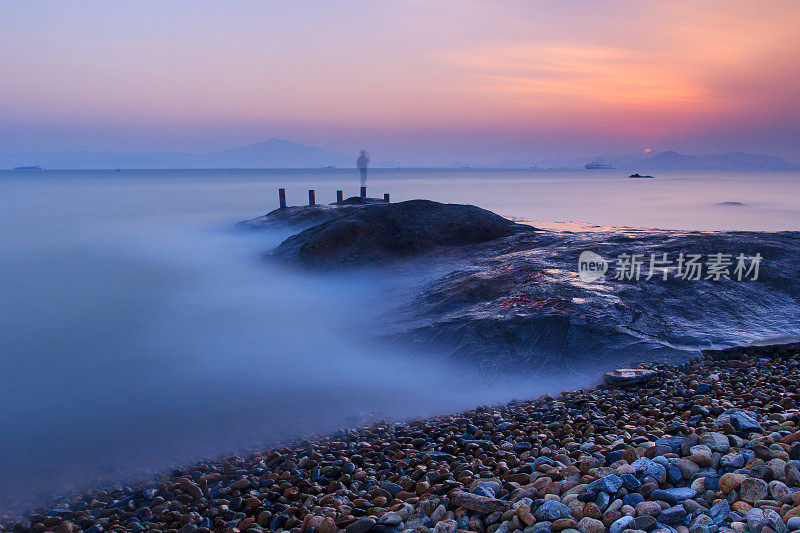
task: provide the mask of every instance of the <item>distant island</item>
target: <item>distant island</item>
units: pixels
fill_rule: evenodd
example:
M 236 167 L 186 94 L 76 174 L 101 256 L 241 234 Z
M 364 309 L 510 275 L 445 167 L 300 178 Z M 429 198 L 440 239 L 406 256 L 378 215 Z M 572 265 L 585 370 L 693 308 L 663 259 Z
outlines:
M 346 169 L 355 167 L 356 152 L 349 154 L 331 152 L 318 147 L 299 144 L 288 140 L 273 138 L 263 142 L 223 150 L 199 153 L 167 152 L 110 152 L 70 151 L 53 153 L 41 151 L 9 154 L 0 154 L 0 169 L 31 170 L 48 169 L 240 169 L 287 168 Z M 465 169 L 581 169 L 678 170 L 798 170 L 800 165 L 767 155 L 732 152 L 721 154 L 689 155 L 670 150 L 653 155 L 634 154 L 615 156 L 606 154 L 572 159 L 527 160 L 509 159 L 488 163 L 461 161 L 451 164 L 425 165 L 429 168 L 433 167 Z M 372 166 L 380 168 L 420 167 L 419 164 L 394 160 L 372 161 Z
M 643 159 L 636 167 L 641 169 L 652 170 L 784 170 L 800 169 L 800 165 L 794 164 L 779 158 L 758 154 L 752 154 L 737 152 L 721 154 L 689 155 L 681 154 L 675 151 L 665 151 L 651 157 Z
M 538 169 L 575 169 L 598 170 L 617 169 L 640 170 L 716 170 L 738 171 L 800 170 L 800 164 L 790 162 L 773 156 L 736 152 L 720 154 L 686 155 L 673 151 L 666 151 L 653 155 L 632 154 L 617 156 L 607 154 L 598 156 L 569 159 L 523 160 L 504 160 L 486 164 L 459 162 L 451 166 L 455 168 Z

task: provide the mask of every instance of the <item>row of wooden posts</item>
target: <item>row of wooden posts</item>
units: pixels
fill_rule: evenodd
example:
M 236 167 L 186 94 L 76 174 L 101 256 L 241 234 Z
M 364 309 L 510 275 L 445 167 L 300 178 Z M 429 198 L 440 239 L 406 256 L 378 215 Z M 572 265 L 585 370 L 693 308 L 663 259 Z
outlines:
M 279 188 L 278 195 L 279 193 L 279 205 L 281 209 L 287 207 L 286 200 L 285 188 Z M 308 205 L 311 206 L 316 205 L 315 198 L 315 190 L 308 190 Z M 343 190 L 337 190 L 337 203 L 343 203 Z M 360 193 L 361 198 L 366 198 L 366 186 L 361 186 Z M 390 202 L 390 197 L 389 193 L 384 193 L 384 201 L 388 203 Z

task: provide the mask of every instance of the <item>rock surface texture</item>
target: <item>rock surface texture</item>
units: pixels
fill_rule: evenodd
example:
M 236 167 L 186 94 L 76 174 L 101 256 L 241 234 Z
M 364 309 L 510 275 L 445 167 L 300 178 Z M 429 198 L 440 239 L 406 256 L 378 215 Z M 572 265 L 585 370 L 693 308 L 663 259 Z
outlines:
M 289 238 L 278 247 L 274 255 L 281 259 L 314 267 L 349 267 L 379 264 L 449 248 L 485 242 L 509 236 L 515 233 L 534 231 L 531 227 L 515 223 L 491 212 L 474 206 L 453 204 L 443 204 L 427 200 L 412 200 L 393 204 L 369 204 L 341 216 L 317 225 Z
M 739 345 L 752 340 L 800 333 L 800 233 L 690 232 L 620 228 L 599 228 L 582 232 L 536 230 L 474 206 L 416 200 L 394 204 L 350 199 L 340 205 L 296 208 L 294 214 L 261 217 L 275 222 L 323 216 L 326 220 L 286 239 L 269 257 L 273 260 L 332 272 L 344 278 L 355 270 L 366 268 L 390 270 L 390 276 L 416 268 L 417 289 L 405 292 L 393 312 L 380 320 L 381 331 L 374 334 L 398 349 L 425 349 L 424 356 L 455 360 L 479 371 L 509 371 L 536 374 L 593 373 L 611 370 L 630 362 L 685 358 L 702 348 Z M 650 273 L 650 258 L 678 260 L 682 253 L 698 255 L 704 261 L 721 252 L 732 261 L 727 279 L 677 279 L 677 266 L 666 281 L 660 272 Z M 578 258 L 583 251 L 592 251 L 614 264 L 602 280 L 584 283 L 578 276 Z M 758 279 L 737 279 L 734 272 L 737 254 L 762 257 Z M 617 278 L 618 256 L 639 257 L 639 276 Z

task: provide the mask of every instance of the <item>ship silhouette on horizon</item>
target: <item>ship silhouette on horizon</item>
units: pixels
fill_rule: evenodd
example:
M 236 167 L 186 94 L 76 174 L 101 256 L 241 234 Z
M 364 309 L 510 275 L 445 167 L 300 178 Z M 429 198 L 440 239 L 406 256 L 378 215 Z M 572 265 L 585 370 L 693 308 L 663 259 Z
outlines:
M 605 158 L 596 158 L 592 161 L 584 165 L 584 169 L 613 169 L 614 166 L 606 162 Z

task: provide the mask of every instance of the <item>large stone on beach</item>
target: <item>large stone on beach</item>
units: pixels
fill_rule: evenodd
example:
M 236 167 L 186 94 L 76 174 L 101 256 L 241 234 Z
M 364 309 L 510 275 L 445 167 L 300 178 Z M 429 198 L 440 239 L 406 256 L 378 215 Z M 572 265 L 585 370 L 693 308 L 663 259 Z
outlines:
M 395 483 L 387 481 L 382 483 L 381 484 L 381 488 L 389 492 L 393 499 L 397 494 L 403 491 L 403 488 Z
M 499 511 L 504 512 L 510 508 L 509 502 L 477 495 L 462 491 L 454 491 L 451 496 L 453 504 L 458 507 L 463 507 L 470 510 L 488 514 Z
M 650 476 L 660 483 L 666 482 L 666 468 L 662 465 L 650 459 L 644 457 L 634 461 L 631 465 L 635 470 L 637 475 L 642 476 Z
M 638 503 L 635 507 L 636 516 L 651 516 L 656 517 L 660 515 L 662 511 L 661 506 L 656 502 L 652 501 L 646 501 Z
M 634 521 L 634 517 L 630 516 L 623 516 L 611 524 L 609 528 L 610 533 L 621 533 Z
M 784 472 L 786 483 L 794 487 L 800 486 L 800 468 L 795 464 L 790 462 L 785 465 Z
M 773 480 L 768 485 L 770 497 L 779 502 L 788 504 L 792 502 L 792 497 L 793 491 L 785 484 L 777 480 Z
M 371 518 L 366 517 L 358 520 L 347 526 L 345 530 L 346 533 L 365 533 L 369 530 L 376 525 L 376 521 Z
M 697 495 L 696 491 L 688 487 L 677 487 L 679 488 L 659 489 L 655 489 L 650 495 L 651 500 L 661 500 L 673 505 L 688 499 L 693 498 Z
M 554 521 L 563 518 L 567 518 L 571 516 L 571 511 L 567 506 L 559 502 L 553 501 L 545 501 L 542 505 L 537 508 L 534 514 L 535 518 L 540 521 Z
M 251 486 L 251 482 L 246 478 L 241 478 L 235 481 L 231 485 L 231 490 L 245 490 Z
M 525 231 L 532 231 L 532 227 L 515 223 L 489 211 L 470 205 L 446 204 L 425 200 L 413 200 L 392 204 L 381 204 L 369 205 L 341 217 L 317 225 L 287 239 L 277 248 L 275 255 L 280 259 L 316 267 L 357 266 L 380 263 L 446 248 L 485 242 Z
M 736 473 L 726 473 L 721 477 L 719 482 L 720 490 L 726 495 L 735 490 L 739 489 L 746 478 L 746 476 L 742 474 Z
M 536 521 L 536 520 L 528 504 L 522 504 L 517 507 L 516 514 L 523 523 L 527 526 L 532 526 Z
M 759 500 L 763 500 L 767 498 L 768 494 L 768 484 L 763 479 L 748 477 L 742 482 L 740 489 L 740 495 L 741 499 L 748 503 L 752 504 Z
M 766 523 L 764 513 L 761 509 L 754 508 L 747 511 L 746 515 L 746 519 L 749 530 L 753 533 L 759 533 Z
M 603 477 L 589 484 L 586 491 L 593 492 L 604 492 L 610 494 L 615 494 L 623 485 L 622 477 L 612 474 Z
M 455 520 L 450 519 L 446 520 L 442 520 L 436 523 L 435 530 L 434 528 L 435 533 L 454 533 L 457 529 L 457 524 Z
M 765 512 L 765 519 L 768 525 L 771 529 L 777 533 L 790 533 L 786 525 L 779 514 L 775 510 L 771 509 L 767 509 Z
M 724 521 L 729 515 L 731 511 L 731 507 L 728 501 L 723 499 L 709 509 L 709 515 L 711 518 L 713 523 L 718 525 Z
M 600 520 L 588 517 L 584 517 L 577 523 L 577 528 L 580 533 L 605 533 L 605 526 Z
M 700 468 L 696 463 L 688 459 L 681 459 L 675 462 L 675 466 L 680 470 L 682 479 L 686 480 L 690 480 L 699 472 Z
M 656 519 L 660 522 L 669 525 L 683 522 L 687 515 L 686 511 L 682 505 L 675 505 L 675 506 L 663 509 Z
M 723 454 L 727 453 L 731 447 L 727 436 L 721 433 L 713 432 L 701 434 L 699 440 L 699 444 L 708 446 L 712 452 L 717 452 Z
M 630 387 L 643 385 L 658 375 L 657 371 L 648 369 L 641 369 L 621 368 L 609 372 L 604 375 L 604 380 L 608 385 L 618 387 Z
M 744 433 L 763 433 L 763 429 L 755 417 L 754 413 L 746 411 L 742 409 L 732 409 L 725 412 L 718 417 L 716 422 L 718 426 L 728 423 L 732 425 L 735 430 Z
M 788 522 L 790 520 L 794 518 L 796 518 L 800 519 L 800 506 L 798 506 L 786 512 L 783 516 L 784 521 Z
M 644 516 L 640 516 L 635 519 L 632 525 L 632 528 L 629 527 L 629 529 L 634 529 L 644 531 L 649 531 L 656 525 L 656 520 L 653 516 L 645 515 Z
M 656 445 L 661 446 L 665 446 L 671 448 L 673 452 L 677 453 L 680 451 L 680 447 L 683 443 L 686 437 L 678 436 L 668 436 L 656 439 Z

